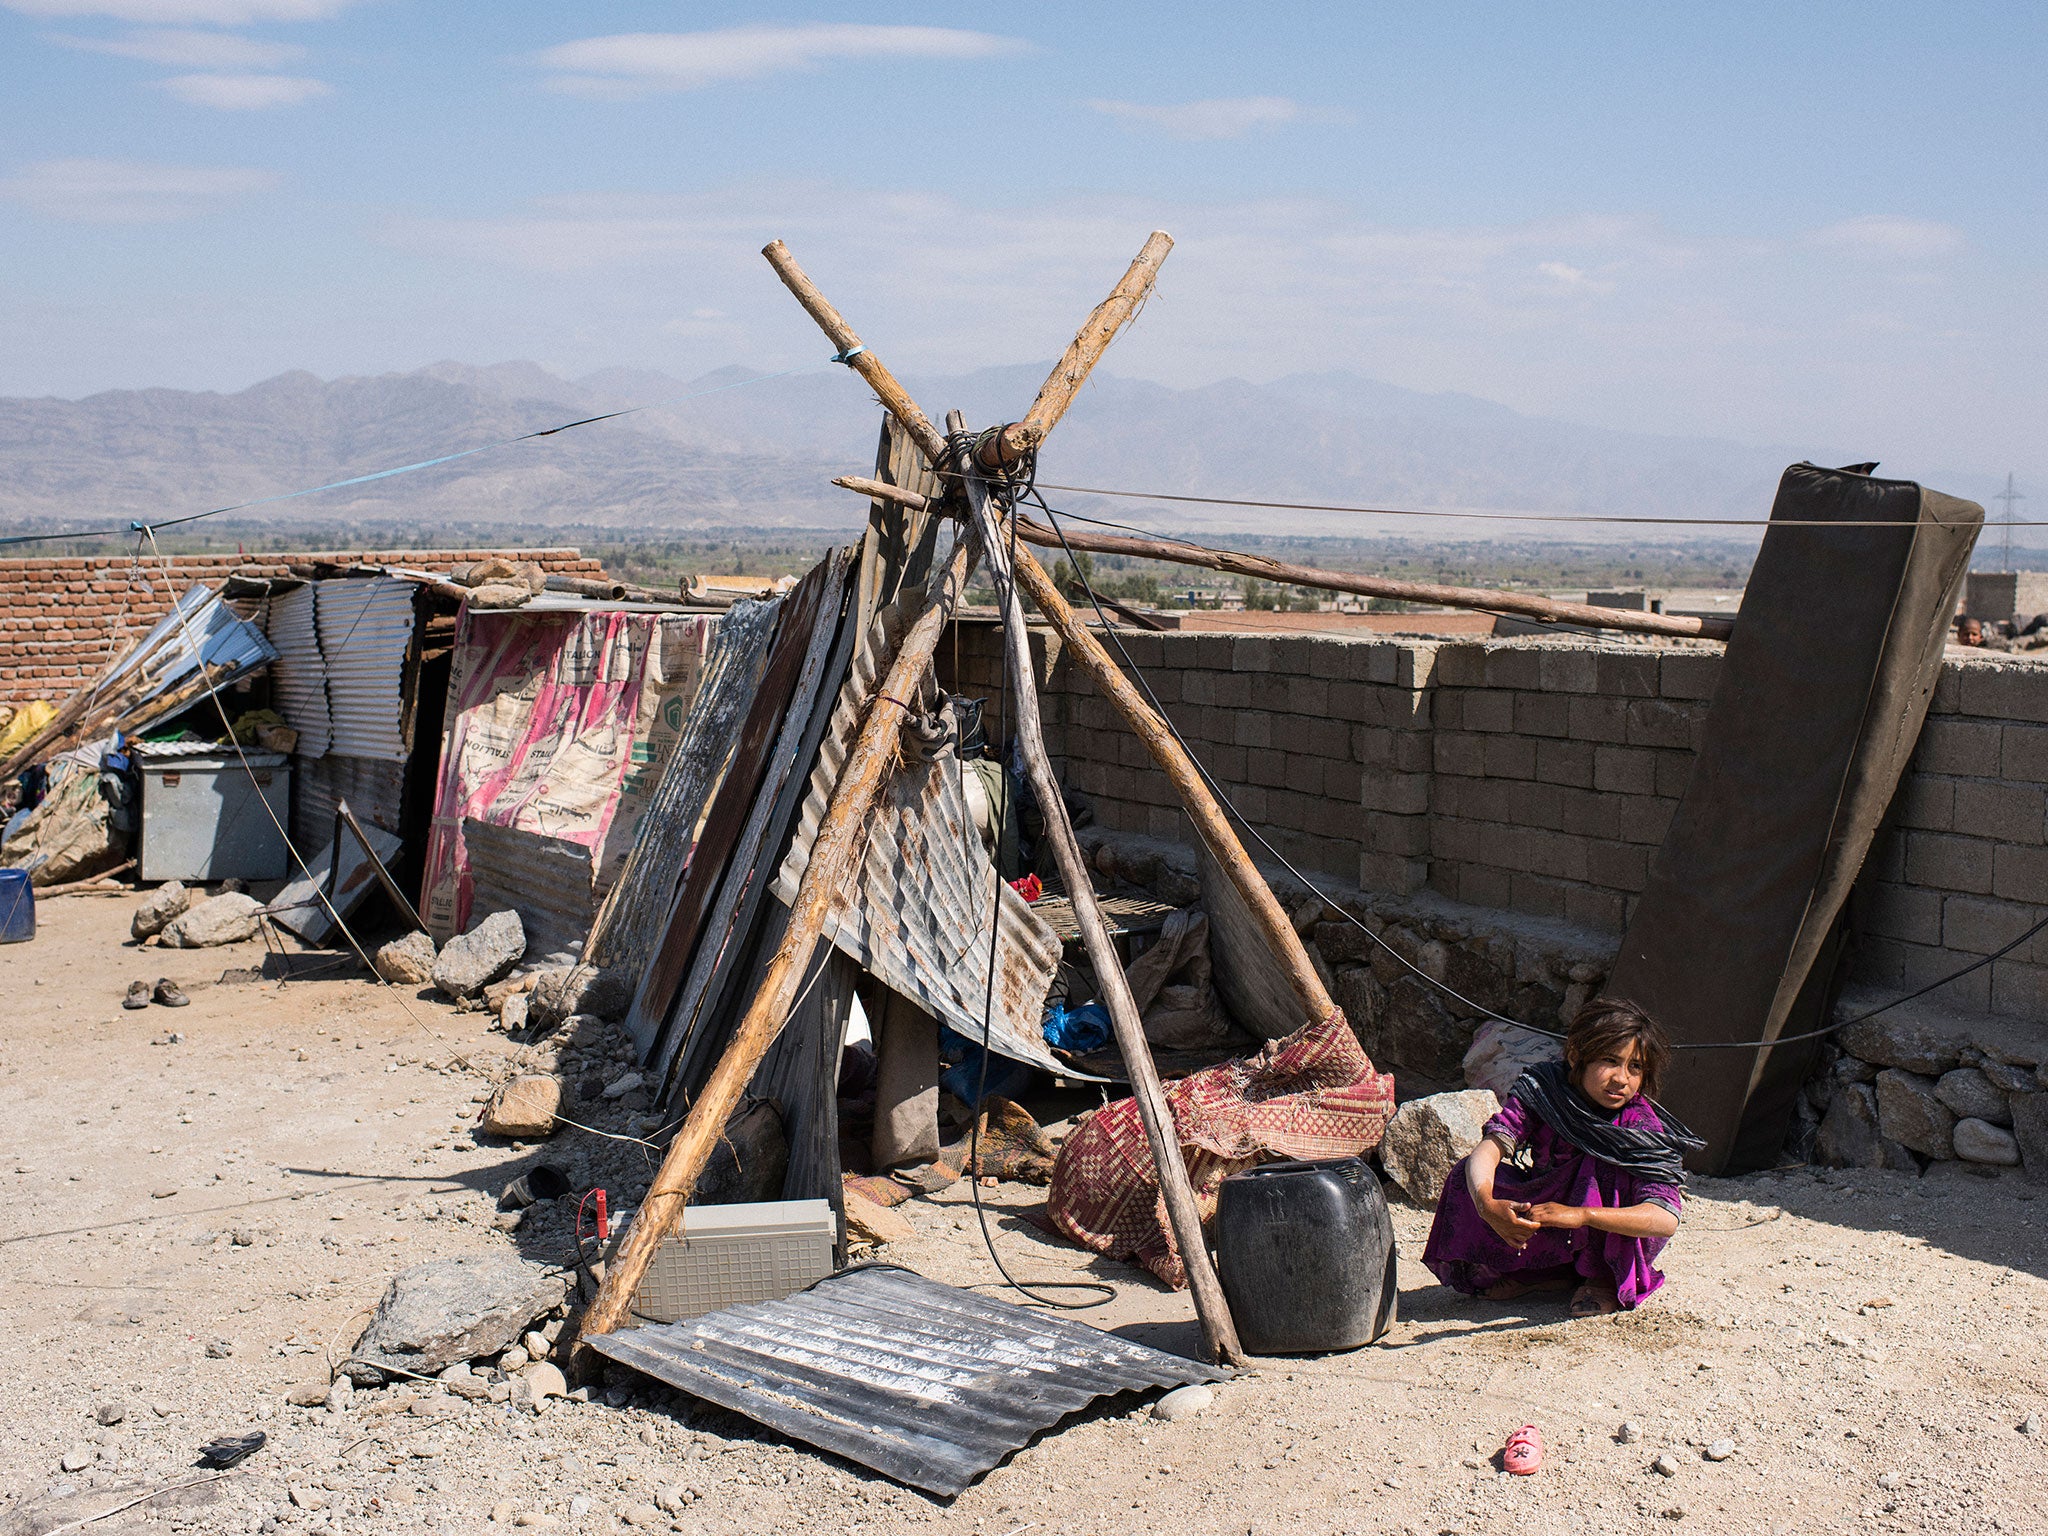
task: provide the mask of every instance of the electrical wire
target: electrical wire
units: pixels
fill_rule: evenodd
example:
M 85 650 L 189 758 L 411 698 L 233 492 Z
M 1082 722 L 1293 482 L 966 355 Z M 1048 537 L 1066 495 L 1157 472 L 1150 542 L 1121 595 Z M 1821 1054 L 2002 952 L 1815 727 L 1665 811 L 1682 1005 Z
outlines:
M 1248 833 L 1274 862 L 1354 926 L 1405 969 L 1470 1012 L 1500 1024 L 1561 1041 L 1567 1038 L 1563 1032 L 1513 1019 L 1471 999 L 1413 963 L 1290 862 L 1235 805 L 1227 792 L 1201 761 L 1159 701 L 1142 669 L 1136 665 L 1101 605 L 1076 554 L 1067 543 L 1056 513 L 1033 487 L 1029 496 L 1046 514 L 1106 636 L 1115 647 L 1125 669 L 1228 815 Z M 1676 1042 L 1675 1050 L 1767 1049 L 1823 1038 L 1870 1019 L 1952 983 L 2005 956 L 2048 928 L 2047 915 L 2003 947 L 1915 990 L 1842 1021 L 1817 1029 L 1765 1040 Z

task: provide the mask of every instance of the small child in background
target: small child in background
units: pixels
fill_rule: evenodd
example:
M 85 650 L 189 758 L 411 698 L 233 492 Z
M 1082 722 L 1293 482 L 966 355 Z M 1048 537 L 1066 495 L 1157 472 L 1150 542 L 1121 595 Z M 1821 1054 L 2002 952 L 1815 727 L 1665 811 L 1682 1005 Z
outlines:
M 1473 1153 L 1454 1169 L 1442 1193 L 1422 1260 L 1443 1283 L 1467 1294 L 1507 1301 L 1533 1291 L 1575 1288 L 1572 1315 L 1589 1316 L 1635 1307 L 1665 1281 L 1653 1262 L 1679 1225 L 1684 1183 L 1683 1152 L 1705 1145 L 1651 1098 L 1671 1050 L 1662 1029 L 1633 1003 L 1597 999 L 1579 1012 L 1567 1031 L 1564 1060 L 1538 1064 L 1519 1078 Z

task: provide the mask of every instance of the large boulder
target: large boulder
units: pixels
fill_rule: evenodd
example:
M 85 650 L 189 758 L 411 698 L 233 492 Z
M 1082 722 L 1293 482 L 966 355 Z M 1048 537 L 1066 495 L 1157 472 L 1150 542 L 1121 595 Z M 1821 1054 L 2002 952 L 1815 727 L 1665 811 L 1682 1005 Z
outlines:
M 515 1077 L 498 1087 L 487 1102 L 481 1118 L 481 1129 L 490 1135 L 530 1139 L 551 1135 L 555 1129 L 561 1098 L 560 1084 L 556 1078 L 542 1074 L 527 1074 Z
M 193 903 L 193 894 L 181 882 L 171 881 L 159 887 L 139 904 L 131 919 L 131 937 L 139 941 L 160 933 L 166 926 L 185 912 Z
M 1479 1144 L 1486 1122 L 1499 1112 L 1500 1100 L 1488 1089 L 1470 1089 L 1411 1100 L 1397 1110 L 1380 1141 L 1380 1158 L 1390 1178 L 1417 1204 L 1434 1205 L 1454 1167 Z
M 1823 1166 L 1917 1171 L 1919 1166 L 1908 1149 L 1882 1134 L 1876 1091 L 1868 1084 L 1848 1081 L 1837 1089 L 1819 1126 L 1813 1151 L 1814 1160 Z
M 345 1371 L 359 1385 L 376 1385 L 385 1379 L 384 1367 L 429 1377 L 454 1364 L 496 1354 L 517 1341 L 528 1325 L 558 1307 L 566 1297 L 567 1281 L 558 1273 L 508 1254 L 490 1253 L 434 1261 L 406 1270 L 391 1281 L 368 1326 L 355 1344 Z
M 1885 1136 L 1928 1158 L 1947 1158 L 1955 1156 L 1952 1138 L 1956 1116 L 1935 1094 L 1936 1082 L 1925 1076 L 1897 1068 L 1889 1068 L 1877 1075 L 1876 1084 L 1880 1128 Z
M 621 968 L 603 969 L 586 964 L 540 972 L 533 985 L 528 1011 L 529 1026 L 539 1031 L 553 1030 L 574 1015 L 587 1014 L 609 1021 L 623 1017 L 632 1002 L 633 984 Z
M 240 942 L 255 937 L 260 930 L 262 904 L 246 893 L 234 892 L 213 897 L 193 905 L 167 924 L 162 931 L 163 942 L 173 947 L 191 948 L 210 947 Z
M 468 932 L 450 940 L 441 950 L 432 968 L 432 983 L 445 994 L 458 999 L 475 996 L 491 983 L 506 974 L 524 956 L 526 941 L 523 925 L 516 911 L 506 909 L 492 913 Z
M 1992 1166 L 2017 1167 L 2021 1160 L 2019 1144 L 2011 1131 L 1982 1119 L 1966 1117 L 1957 1120 L 1953 1134 L 1953 1146 L 1957 1158 L 1967 1162 Z
M 1525 1070 L 1542 1062 L 1559 1059 L 1563 1053 L 1560 1041 L 1496 1020 L 1488 1020 L 1475 1033 L 1472 1044 L 1463 1059 L 1462 1070 L 1468 1087 L 1486 1089 L 1504 1098 Z
M 374 969 L 383 980 L 398 985 L 423 986 L 432 979 L 438 952 L 429 934 L 416 930 L 383 944 L 373 956 Z
M 1867 1062 L 1936 1077 L 1957 1066 L 1962 1043 L 1915 1020 L 1888 1013 L 1849 1025 L 1838 1032 L 1836 1043 L 1844 1051 Z
M 1993 1084 L 1985 1072 L 1975 1067 L 1961 1067 L 1943 1074 L 1934 1086 L 1935 1096 L 1959 1118 L 1976 1118 L 1998 1126 L 2010 1125 L 2011 1117 L 2006 1094 Z

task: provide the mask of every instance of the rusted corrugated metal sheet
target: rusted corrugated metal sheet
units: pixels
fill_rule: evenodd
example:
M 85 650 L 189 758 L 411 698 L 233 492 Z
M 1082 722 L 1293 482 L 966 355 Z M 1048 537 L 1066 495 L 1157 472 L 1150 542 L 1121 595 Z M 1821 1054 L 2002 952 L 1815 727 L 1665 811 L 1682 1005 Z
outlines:
M 391 578 L 315 582 L 318 635 L 326 667 L 332 753 L 402 762 L 408 755 L 410 738 L 408 664 L 415 647 L 417 583 Z
M 330 749 L 332 734 L 326 682 L 326 665 L 321 654 L 316 616 L 317 586 L 309 583 L 271 596 L 266 602 L 267 635 L 279 654 L 271 669 L 272 695 L 277 708 L 298 735 L 295 754 L 306 761 L 324 756 Z
M 132 736 L 190 706 L 192 700 L 166 700 L 182 683 L 194 679 L 202 660 L 214 680 L 215 691 L 275 660 L 276 651 L 259 628 L 240 617 L 211 589 L 202 585 L 189 589 L 166 615 L 98 685 L 100 692 L 110 695 L 132 689 L 140 701 L 119 718 L 118 726 Z M 133 676 L 139 668 L 143 682 Z
M 345 756 L 333 752 L 314 760 L 297 758 L 294 779 L 293 839 L 307 857 L 329 846 L 333 833 L 336 801 L 344 799 L 365 826 L 375 826 L 392 833 L 399 833 L 406 767 L 404 762 Z
M 573 964 L 580 954 L 595 914 L 596 898 L 592 883 L 591 849 L 580 844 L 515 827 L 505 827 L 466 817 L 462 829 L 473 893 L 470 905 L 471 925 L 493 912 L 510 908 L 518 913 L 526 935 L 526 963 Z
M 1102 1396 L 1227 1379 L 1231 1371 L 1160 1351 L 1075 1322 L 960 1290 L 891 1266 L 868 1266 L 834 1276 L 782 1301 L 735 1307 L 684 1322 L 587 1337 L 585 1342 L 613 1360 L 912 1486 L 943 1497 L 955 1496 L 1033 1437 Z
M 718 624 L 686 722 L 636 832 L 634 845 L 597 918 L 584 958 L 591 963 L 623 971 L 636 979 L 644 970 L 680 884 L 706 807 L 723 775 L 744 718 L 757 691 L 783 600 L 780 596 L 766 601 L 741 600 Z
M 1075 1070 L 1052 1057 L 1040 1030 L 1044 1002 L 1062 950 L 1059 938 L 999 876 L 967 811 L 960 760 L 950 747 L 925 764 L 908 759 L 890 780 L 869 824 L 858 886 L 837 891 L 826 935 L 880 980 L 971 1040 L 981 1040 L 989 997 L 991 913 L 998 911 L 993 1014 L 987 1021 L 990 1049 L 1069 1078 Z M 900 623 L 893 608 L 884 610 L 839 695 L 789 853 L 778 872 L 774 894 L 791 904 L 829 801 L 878 682 L 878 663 L 894 653 L 889 633 Z

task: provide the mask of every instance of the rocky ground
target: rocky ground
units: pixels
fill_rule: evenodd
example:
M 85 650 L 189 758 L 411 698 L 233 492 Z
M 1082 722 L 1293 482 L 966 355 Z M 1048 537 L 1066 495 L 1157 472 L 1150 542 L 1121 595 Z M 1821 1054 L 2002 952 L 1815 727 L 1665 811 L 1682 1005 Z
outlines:
M 487 1080 L 525 1064 L 602 1077 L 614 1046 L 595 1036 L 522 1058 L 488 1020 L 339 970 L 286 980 L 220 981 L 263 962 L 261 942 L 194 952 L 127 947 L 128 901 L 80 896 L 45 903 L 36 941 L 0 950 L 0 990 L 12 1005 L 0 1052 L 10 1108 L 0 1171 L 0 1327 L 9 1344 L 0 1402 L 10 1432 L 0 1532 L 243 1531 L 889 1531 L 916 1525 L 987 1536 L 1166 1529 L 1220 1533 L 1589 1531 L 2039 1531 L 2033 1484 L 2048 1405 L 2048 1200 L 2016 1174 L 1794 1171 L 1700 1184 L 1667 1261 L 1671 1284 L 1637 1314 L 1571 1323 L 1556 1303 L 1474 1304 L 1436 1287 L 1418 1262 L 1427 1213 L 1400 1206 L 1401 1320 L 1382 1345 L 1325 1359 L 1273 1360 L 1219 1388 L 1205 1412 L 1166 1424 L 1132 1398 L 1104 1403 L 1026 1448 L 950 1505 L 931 1500 L 685 1398 L 623 1380 L 585 1401 L 489 1402 L 408 1385 L 301 1409 L 287 1395 L 324 1384 L 393 1274 L 424 1259 L 499 1249 L 558 1264 L 570 1258 L 571 1213 L 552 1209 L 502 1231 L 495 1197 L 542 1149 L 476 1138 L 471 1128 Z M 1113 1279 L 1117 1301 L 1079 1316 L 1168 1348 L 1194 1348 L 1188 1304 L 1137 1273 L 1054 1244 L 1022 1217 L 1042 1191 L 985 1189 L 994 1241 L 1019 1277 Z M 995 1281 L 966 1188 L 902 1206 L 916 1232 L 884 1256 L 955 1285 Z M 630 1199 L 653 1165 L 648 1147 L 570 1129 L 546 1143 L 547 1158 Z M 195 1463 L 203 1442 L 250 1426 L 267 1431 L 265 1447 L 214 1481 Z M 1510 1480 L 1494 1462 L 1508 1431 L 1538 1424 L 1550 1455 L 1537 1477 Z M 185 985 L 190 1008 L 123 1011 L 126 983 L 164 974 Z M 631 1110 L 571 1099 L 566 1111 L 597 1129 L 627 1134 Z

